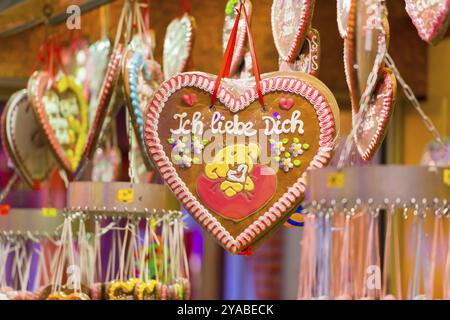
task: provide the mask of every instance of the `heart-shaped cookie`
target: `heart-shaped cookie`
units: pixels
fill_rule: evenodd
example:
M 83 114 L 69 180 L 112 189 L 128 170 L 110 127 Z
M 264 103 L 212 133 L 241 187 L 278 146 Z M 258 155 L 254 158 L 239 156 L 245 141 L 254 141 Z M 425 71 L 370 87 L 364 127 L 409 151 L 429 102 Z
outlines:
M 406 7 L 405 8 L 418 32 L 419 36 L 425 41 L 431 44 L 437 44 L 445 34 L 448 27 L 450 16 L 450 0 L 405 0 Z
M 120 66 L 123 56 L 123 49 L 121 44 L 118 45 L 111 54 L 103 82 L 97 98 L 98 104 L 94 118 L 90 127 L 83 154 L 90 159 L 92 158 L 99 142 L 103 138 L 102 136 L 111 119 L 115 116 L 116 108 L 114 108 L 115 92 L 115 87 L 120 74 Z
M 233 56 L 230 67 L 230 77 L 237 74 L 244 59 L 245 53 L 246 52 L 247 34 L 244 15 L 242 15 L 239 22 L 239 25 L 236 37 L 236 47 L 235 45 Z M 236 19 L 237 12 L 240 2 L 235 0 L 228 0 L 225 11 L 225 20 L 223 29 L 222 44 L 223 52 L 225 52 L 231 32 L 233 28 L 234 23 Z M 244 2 L 248 17 L 250 22 L 252 12 L 252 4 L 250 0 L 245 0 Z
M 195 19 L 186 13 L 181 17 L 173 19 L 167 28 L 163 48 L 163 66 L 164 78 L 168 79 L 177 74 L 186 71 L 190 63 L 195 36 L 196 26 Z
M 28 90 L 29 98 L 38 119 L 43 129 L 53 151 L 62 168 L 69 173 L 73 173 L 76 169 L 80 161 L 86 140 L 88 125 L 88 109 L 87 104 L 83 96 L 82 88 L 76 83 L 75 79 L 69 76 L 63 76 L 53 83 L 50 74 L 45 71 L 36 71 L 30 78 L 28 84 Z
M 389 42 L 389 26 L 387 18 L 387 12 L 382 4 L 377 0 L 358 1 L 354 0 L 349 3 L 350 8 L 348 15 L 347 36 L 344 41 L 344 64 L 347 83 L 349 88 L 353 112 L 356 113 L 359 109 L 359 104 L 361 97 L 366 89 L 367 84 L 370 73 L 374 70 L 380 74 L 384 65 L 384 55 L 387 50 Z
M 284 61 L 293 62 L 298 56 L 309 28 L 313 13 L 314 4 L 314 0 L 274 0 L 272 5 L 271 14 L 272 31 L 276 47 L 280 57 Z
M 361 124 L 358 128 L 355 137 L 356 145 L 359 153 L 364 160 L 370 160 L 384 139 L 394 108 L 397 88 L 395 75 L 393 73 L 389 68 L 384 68 L 383 72 L 368 105 Z
M 320 64 L 320 35 L 318 30 L 312 28 L 308 31 L 305 41 L 298 57 L 294 62 L 283 61 L 280 57 L 279 62 L 279 71 L 298 71 L 302 72 L 307 73 L 314 76 L 318 76 Z
M 163 83 L 155 95 L 147 110 L 145 129 L 145 138 L 150 156 L 161 175 L 185 208 L 228 250 L 235 253 L 260 240 L 283 222 L 304 196 L 306 170 L 323 167 L 330 160 L 338 130 L 339 117 L 337 103 L 328 88 L 316 78 L 300 72 L 283 73 L 279 72 L 262 75 L 261 86 L 266 108 L 261 108 L 256 89 L 249 80 L 223 80 L 218 90 L 218 102 L 212 111 L 210 107 L 216 76 L 197 72 L 179 74 Z M 183 94 L 197 94 L 197 104 L 187 108 L 181 101 Z M 280 108 L 279 102 L 282 98 L 293 99 L 295 105 L 288 110 Z M 235 170 L 234 179 L 229 179 L 229 170 Z M 242 81 L 247 84 L 244 91 L 235 90 L 242 86 Z M 238 175 L 245 172 L 245 180 Z M 246 165 L 246 171 L 240 165 Z
M 49 176 L 55 164 L 54 158 L 49 144 L 37 120 L 30 103 L 29 103 L 27 90 L 23 89 L 12 95 L 8 101 L 2 114 L 1 125 L 1 131 L 2 143 L 10 158 L 22 179 L 29 187 L 33 187 L 37 183 L 43 181 Z
M 128 50 L 123 61 L 123 71 L 124 86 L 128 109 L 137 139 L 138 144 L 141 149 L 141 153 L 148 169 L 152 167 L 143 140 L 143 112 L 150 101 L 159 85 L 163 80 L 159 64 L 155 61 L 146 60 L 140 51 Z

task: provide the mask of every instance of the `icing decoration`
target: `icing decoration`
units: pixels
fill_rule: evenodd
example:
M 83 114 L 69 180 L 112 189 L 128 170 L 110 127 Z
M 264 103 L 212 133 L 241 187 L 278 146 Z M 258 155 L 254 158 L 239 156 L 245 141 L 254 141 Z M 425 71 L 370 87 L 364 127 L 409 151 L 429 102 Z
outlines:
M 405 0 L 406 6 L 405 8 L 418 32 L 419 36 L 425 41 L 431 44 L 437 44 L 445 34 L 447 29 L 450 17 L 450 0 Z
M 287 220 L 284 224 L 284 226 L 290 228 L 303 227 L 304 225 L 304 218 L 303 214 L 299 213 L 293 213 Z
M 164 78 L 167 79 L 179 73 L 186 71 L 188 68 L 189 63 L 191 59 L 192 52 L 195 36 L 196 27 L 195 18 L 185 13 L 180 18 L 176 18 L 171 21 L 167 29 L 164 42 L 163 53 L 163 64 Z
M 191 93 L 193 94 L 186 94 L 181 97 L 181 101 L 187 106 L 191 107 L 196 103 L 197 99 L 197 97 L 195 93 Z
M 272 34 L 273 32 L 274 41 L 281 60 L 291 62 L 297 58 L 301 49 L 311 21 L 314 7 L 314 0 L 274 0 L 272 5 L 271 14 Z
M 427 143 L 424 148 L 421 159 L 421 165 L 433 166 L 446 167 L 444 166 L 450 167 L 450 138 L 447 137 L 447 139 L 444 139 L 444 146 L 437 142 L 438 141 L 433 140 Z
M 1 125 L 1 132 L 2 144 L 9 157 L 13 163 L 23 181 L 30 187 L 34 187 L 38 183 L 45 180 L 49 175 L 53 169 L 55 163 L 51 149 L 43 132 L 36 118 L 30 103 L 29 103 L 27 90 L 23 89 L 13 94 L 8 101 L 2 114 Z
M 85 143 L 88 127 L 88 115 L 87 104 L 83 96 L 82 88 L 76 83 L 74 78 L 67 76 L 62 77 L 53 84 L 49 73 L 45 71 L 36 71 L 30 78 L 28 84 L 28 92 L 30 101 L 37 118 L 43 129 L 51 147 L 57 159 L 65 170 L 70 173 L 74 172 L 80 161 Z M 52 83 L 50 87 L 48 83 Z
M 84 150 L 84 155 L 91 159 L 97 147 L 99 141 L 101 141 L 102 135 L 107 124 L 106 120 L 111 118 L 115 113 L 115 109 L 113 105 L 115 94 L 115 88 L 120 72 L 120 66 L 123 55 L 123 50 L 121 44 L 119 44 L 113 51 L 110 57 L 107 70 L 100 90 L 98 94 L 98 104 L 95 116 L 89 131 L 87 141 Z
M 308 32 L 306 36 L 305 41 L 298 57 L 292 62 L 283 61 L 280 57 L 279 62 L 279 71 L 299 71 L 307 73 L 314 76 L 318 76 L 320 64 L 320 35 L 318 30 L 311 28 Z
M 162 81 L 162 76 L 159 64 L 153 60 L 146 60 L 140 51 L 128 50 L 123 61 L 123 73 L 125 93 L 128 109 L 137 139 L 138 144 L 141 149 L 141 153 L 145 162 L 147 167 L 151 169 L 151 164 L 147 154 L 143 141 L 143 113 L 154 93 Z
M 287 98 L 284 97 L 280 98 L 279 104 L 280 108 L 285 109 L 283 110 L 288 110 L 292 108 L 294 104 L 294 100 L 291 98 Z
M 140 282 L 136 287 L 136 296 L 137 300 L 155 300 L 156 296 L 156 292 L 157 282 L 156 280 L 150 280 L 150 281 L 146 283 Z
M 341 37 L 344 39 L 346 38 L 349 32 L 349 16 L 352 9 L 352 6 L 354 6 L 355 0 L 337 0 L 337 23 L 339 32 Z
M 281 225 L 286 216 L 294 209 L 304 196 L 306 170 L 325 166 L 330 159 L 338 129 L 338 114 L 337 105 L 331 92 L 316 78 L 299 72 L 283 73 L 278 72 L 263 75 L 260 84 L 267 111 L 262 110 L 254 83 L 241 92 L 236 91 L 233 80 L 223 81 L 218 88 L 217 101 L 214 112 L 210 110 L 211 96 L 214 91 L 216 76 L 198 72 L 178 74 L 164 82 L 155 94 L 146 112 L 145 131 L 144 135 L 149 153 L 156 168 L 185 208 L 231 252 L 239 252 L 264 236 L 272 229 Z M 193 135 L 209 142 L 203 150 L 202 159 L 197 165 L 192 162 L 192 149 L 189 145 Z M 264 156 L 275 144 L 281 159 L 290 158 L 289 175 L 279 169 L 280 163 L 272 165 L 271 158 L 274 154 L 269 154 L 269 161 L 263 161 Z M 216 148 L 212 158 L 208 159 L 207 149 L 213 148 L 215 143 L 225 143 L 228 136 L 236 138 L 244 138 L 243 142 L 227 144 Z M 196 92 L 197 102 L 190 108 L 184 107 L 180 99 L 182 95 Z M 287 151 L 294 141 L 301 142 L 304 152 L 296 158 Z M 281 97 L 294 99 L 294 106 L 288 110 L 280 110 L 279 103 Z M 174 154 L 174 147 L 178 153 L 189 148 L 190 153 Z M 205 138 L 207 132 L 214 133 L 214 139 Z M 301 162 L 294 165 L 295 158 Z
M 233 76 L 239 73 L 239 70 L 244 60 L 246 52 L 247 35 L 246 28 L 245 20 L 244 16 L 241 16 L 236 37 L 236 47 L 235 45 L 233 56 L 230 67 L 230 75 Z M 224 27 L 223 26 L 222 44 L 223 52 L 225 52 L 227 44 L 229 40 L 233 27 L 236 17 L 240 2 L 235 0 L 228 0 L 226 5 Z M 249 0 L 245 0 L 244 2 L 247 10 L 248 18 L 251 19 L 252 11 L 252 2 Z
M 385 136 L 393 110 L 394 110 L 396 94 L 396 79 L 391 69 L 385 68 L 368 105 L 367 110 L 363 116 L 362 122 L 355 135 L 356 146 L 362 158 L 367 161 L 372 158 Z

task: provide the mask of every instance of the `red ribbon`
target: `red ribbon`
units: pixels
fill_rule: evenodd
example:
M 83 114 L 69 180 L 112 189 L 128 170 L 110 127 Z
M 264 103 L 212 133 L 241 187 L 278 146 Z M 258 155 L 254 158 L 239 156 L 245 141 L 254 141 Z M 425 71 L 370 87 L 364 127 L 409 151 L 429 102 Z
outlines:
M 190 12 L 190 1 L 188 0 L 181 0 L 181 4 L 182 14 L 186 14 L 185 13 L 189 14 Z
M 224 77 L 226 78 L 229 77 L 231 65 L 234 53 L 234 48 L 235 48 L 239 23 L 242 11 L 244 12 L 245 21 L 249 44 L 253 67 L 253 72 L 255 77 L 256 87 L 260 103 L 263 109 L 265 107 L 260 81 L 261 83 L 260 70 L 255 51 L 253 40 L 250 29 L 248 17 L 245 6 L 241 1 L 238 11 L 227 45 L 221 65 L 220 71 L 215 82 L 215 86 L 213 92 L 211 100 L 211 108 L 214 107 L 217 97 L 218 90 L 221 82 Z

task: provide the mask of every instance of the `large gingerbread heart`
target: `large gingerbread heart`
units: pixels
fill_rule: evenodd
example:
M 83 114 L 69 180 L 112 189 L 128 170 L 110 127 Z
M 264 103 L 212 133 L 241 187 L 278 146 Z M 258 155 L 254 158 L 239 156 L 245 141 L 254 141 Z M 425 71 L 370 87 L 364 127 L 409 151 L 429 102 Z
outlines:
M 406 6 L 406 10 L 417 30 L 420 37 L 425 41 L 431 44 L 435 44 L 439 42 L 445 34 L 447 29 L 450 17 L 450 0 L 405 0 Z
M 189 65 L 191 59 L 193 46 L 195 37 L 196 25 L 194 18 L 186 13 L 181 17 L 173 19 L 169 25 L 168 25 L 165 37 L 163 51 L 163 66 L 164 78 L 168 79 L 177 74 L 186 71 Z
M 355 138 L 356 144 L 358 151 L 364 160 L 370 160 L 378 148 L 378 147 L 383 141 L 394 109 L 397 89 L 395 74 L 388 68 L 384 68 L 383 72 L 371 98 L 368 105 L 361 124 L 356 131 Z
M 10 158 L 13 162 L 21 178 L 29 187 L 33 187 L 37 183 L 45 180 L 49 175 L 55 164 L 54 158 L 49 144 L 36 118 L 31 105 L 29 102 L 27 90 L 23 89 L 12 95 L 8 101 L 2 114 L 1 127 L 1 131 L 2 143 Z
M 144 122 L 143 117 L 143 112 L 153 96 L 154 93 L 163 79 L 162 78 L 161 70 L 159 64 L 153 60 L 146 60 L 140 51 L 128 50 L 123 63 L 123 75 L 125 94 L 127 101 L 127 105 L 128 109 L 137 139 L 138 144 L 141 149 L 141 153 L 148 169 L 152 167 L 143 141 L 143 126 Z
M 156 168 L 185 208 L 229 251 L 237 252 L 260 240 L 283 222 L 304 196 L 306 170 L 324 167 L 331 157 L 338 131 L 339 118 L 337 104 L 330 90 L 316 78 L 299 72 L 284 73 L 279 72 L 262 75 L 261 86 L 266 108 L 261 108 L 253 79 L 241 80 L 224 79 L 218 90 L 218 102 L 214 108 L 210 107 L 216 76 L 204 73 L 193 72 L 178 75 L 163 83 L 147 109 L 145 135 L 148 150 Z M 184 96 L 191 96 L 195 102 L 191 105 L 184 104 Z
M 312 28 L 307 32 L 306 40 L 301 50 L 298 58 L 294 62 L 290 62 L 284 61 L 279 57 L 279 71 L 298 71 L 310 74 L 317 77 L 319 72 L 320 64 L 320 35 L 318 30 Z
M 30 101 L 37 117 L 54 152 L 56 157 L 63 169 L 70 173 L 75 171 L 80 161 L 86 140 L 88 125 L 88 107 L 83 95 L 82 88 L 76 83 L 75 79 L 69 76 L 63 76 L 53 84 L 50 74 L 45 71 L 36 71 L 30 78 L 28 84 L 28 92 Z
M 113 51 L 110 56 L 108 65 L 97 99 L 99 105 L 95 108 L 96 112 L 89 130 L 87 141 L 83 152 L 86 157 L 92 158 L 99 142 L 102 140 L 105 129 L 109 124 L 107 120 L 111 120 L 115 114 L 116 109 L 114 108 L 115 92 L 115 87 L 120 74 L 120 66 L 123 56 L 123 50 L 122 45 L 119 44 Z
M 239 69 L 243 62 L 246 50 L 247 37 L 247 33 L 246 28 L 245 19 L 244 15 L 241 15 L 238 28 L 236 38 L 236 47 L 235 45 L 233 56 L 230 67 L 230 75 L 232 76 L 238 73 Z M 225 52 L 234 23 L 236 19 L 237 11 L 240 4 L 240 0 L 228 0 L 226 7 L 225 14 L 225 20 L 223 29 L 222 44 L 223 51 Z M 246 0 L 244 3 L 249 21 L 251 19 L 252 11 L 252 4 L 250 0 Z
M 272 32 L 277 50 L 282 60 L 291 62 L 297 58 L 301 49 L 311 21 L 312 19 L 314 4 L 314 0 L 274 0 L 271 11 Z

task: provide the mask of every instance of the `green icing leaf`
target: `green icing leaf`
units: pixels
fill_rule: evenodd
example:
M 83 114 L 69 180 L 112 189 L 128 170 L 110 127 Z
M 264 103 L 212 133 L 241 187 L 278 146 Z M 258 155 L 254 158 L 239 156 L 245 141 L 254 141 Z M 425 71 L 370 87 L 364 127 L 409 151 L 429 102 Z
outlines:
M 298 144 L 299 143 L 299 139 L 298 138 L 294 138 L 293 141 L 294 143 Z
M 306 143 L 302 145 L 302 146 L 304 150 L 308 150 L 310 147 L 310 145 Z
M 299 166 L 301 165 L 301 161 L 297 159 L 293 161 L 294 166 L 298 167 Z

